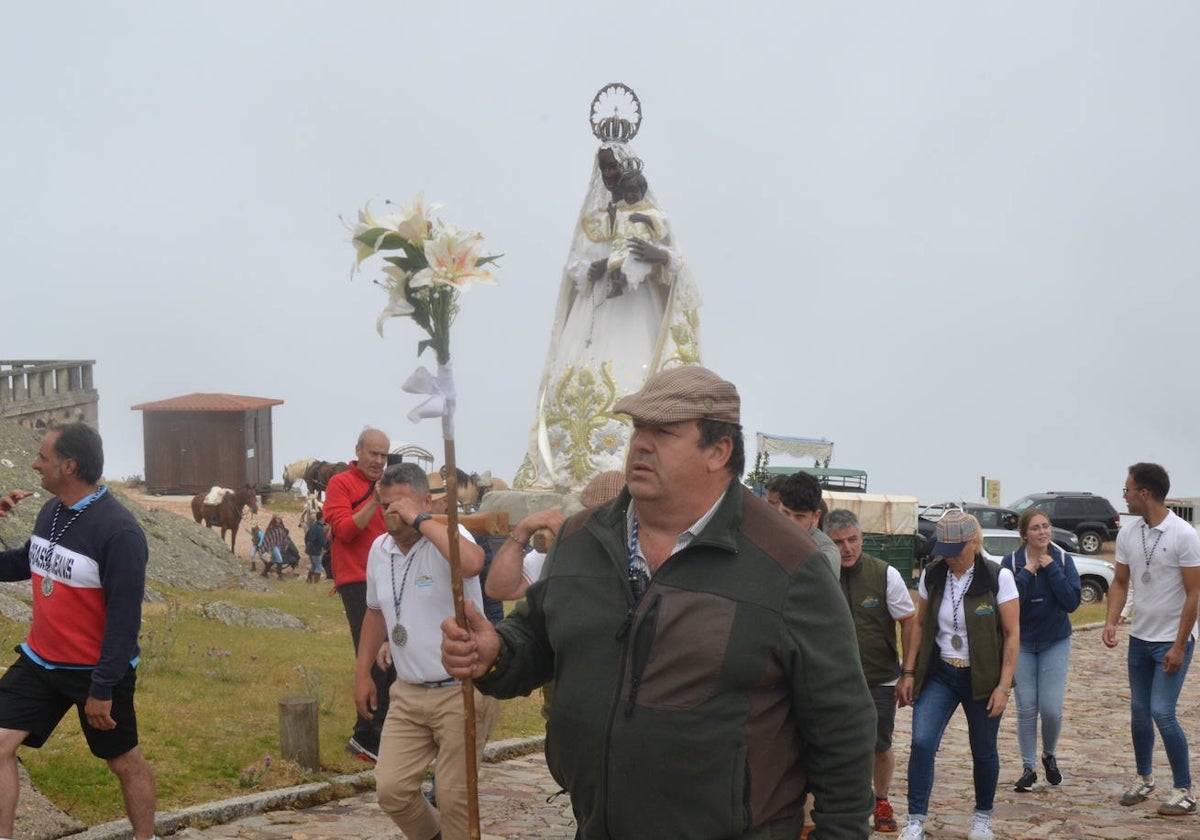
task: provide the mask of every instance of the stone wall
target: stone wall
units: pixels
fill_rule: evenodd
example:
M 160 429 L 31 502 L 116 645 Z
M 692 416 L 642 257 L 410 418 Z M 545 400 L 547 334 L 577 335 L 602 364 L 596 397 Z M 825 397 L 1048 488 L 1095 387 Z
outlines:
M 35 431 L 40 431 L 52 425 L 81 421 L 98 429 L 98 393 L 94 386 L 93 373 L 94 360 L 0 360 L 0 418 L 13 420 L 23 427 Z

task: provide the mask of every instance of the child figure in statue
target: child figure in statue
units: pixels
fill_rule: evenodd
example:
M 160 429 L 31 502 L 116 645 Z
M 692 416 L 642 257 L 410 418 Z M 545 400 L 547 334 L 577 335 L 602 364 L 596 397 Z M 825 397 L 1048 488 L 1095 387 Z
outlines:
M 611 283 L 608 298 L 620 296 L 629 287 L 636 289 L 656 266 L 652 263 L 629 259 L 632 242 L 639 240 L 654 245 L 661 244 L 667 229 L 665 216 L 657 206 L 646 198 L 648 187 L 647 180 L 639 170 L 632 169 L 623 174 L 619 180 L 617 192 L 622 199 L 615 207 L 613 222 L 614 237 L 611 252 L 607 262 L 606 275 Z

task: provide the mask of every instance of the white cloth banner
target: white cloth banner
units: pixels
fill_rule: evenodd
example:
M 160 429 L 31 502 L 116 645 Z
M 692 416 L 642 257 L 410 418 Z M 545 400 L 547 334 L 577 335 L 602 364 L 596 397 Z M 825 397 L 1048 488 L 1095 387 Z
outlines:
M 823 439 L 819 439 L 770 435 L 761 432 L 756 434 L 757 447 L 759 451 L 771 454 L 784 454 L 794 457 L 812 457 L 824 463 L 828 463 L 832 456 L 833 448 L 833 442 Z

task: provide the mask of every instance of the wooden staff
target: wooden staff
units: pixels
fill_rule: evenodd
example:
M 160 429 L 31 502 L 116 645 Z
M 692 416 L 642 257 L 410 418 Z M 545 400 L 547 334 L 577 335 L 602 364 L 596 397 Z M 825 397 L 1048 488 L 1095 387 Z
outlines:
M 459 544 L 457 478 L 454 440 L 450 435 L 444 438 L 446 479 L 447 519 L 450 555 L 448 559 L 452 577 L 452 590 L 457 624 L 464 629 L 469 629 L 465 611 Z M 464 707 L 464 732 L 469 828 L 469 840 L 480 840 L 480 825 L 476 752 L 476 724 L 473 679 L 463 679 L 461 687 Z

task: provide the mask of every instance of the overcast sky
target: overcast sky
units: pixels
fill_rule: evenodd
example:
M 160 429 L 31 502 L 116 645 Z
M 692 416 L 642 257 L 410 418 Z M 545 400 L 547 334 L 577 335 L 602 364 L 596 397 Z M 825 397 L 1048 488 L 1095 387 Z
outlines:
M 592 95 L 608 81 L 626 81 L 642 98 L 645 122 L 634 144 L 700 289 L 703 360 L 739 387 L 751 458 L 755 431 L 835 440 L 834 466 L 867 469 L 872 491 L 977 499 L 981 475 L 1002 480 L 1004 502 L 1043 489 L 1093 490 L 1116 503 L 1130 462 L 1159 460 L 1173 475 L 1173 495 L 1200 495 L 1200 448 L 1196 442 L 1198 175 L 1196 163 L 1199 5 L 1189 2 L 849 3 L 235 2 L 10 3 L 0 13 L 0 264 L 5 312 L 0 358 L 93 358 L 110 478 L 143 473 L 142 415 L 130 405 L 201 391 L 276 397 L 274 471 L 303 456 L 347 460 L 365 423 L 442 453 L 438 423 L 411 424 L 404 416 L 417 402 L 398 387 L 417 363 L 415 326 L 392 320 L 380 340 L 373 327 L 385 296 L 366 273 L 348 281 L 352 252 L 341 221 L 370 198 L 444 202 L 443 219 L 484 233 L 489 251 L 503 252 L 498 286 L 472 289 L 454 331 L 459 466 L 511 479 L 523 457 L 564 260 L 597 145 L 586 122 Z

